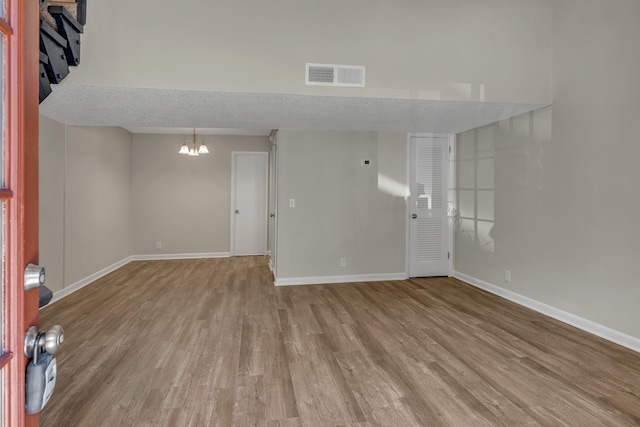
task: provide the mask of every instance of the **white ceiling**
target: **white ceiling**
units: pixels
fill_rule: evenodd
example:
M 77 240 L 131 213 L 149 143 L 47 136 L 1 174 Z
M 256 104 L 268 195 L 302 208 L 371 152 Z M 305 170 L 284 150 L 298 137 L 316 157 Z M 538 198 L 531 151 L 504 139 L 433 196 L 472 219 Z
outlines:
M 134 133 L 171 133 L 190 134 L 194 127 L 202 134 L 268 135 L 270 129 L 341 130 L 458 133 L 543 107 L 543 104 L 529 104 L 372 98 L 295 95 L 287 94 L 247 93 L 86 86 L 61 84 L 53 87 L 54 91 L 40 106 L 40 114 L 69 125 L 120 126 Z

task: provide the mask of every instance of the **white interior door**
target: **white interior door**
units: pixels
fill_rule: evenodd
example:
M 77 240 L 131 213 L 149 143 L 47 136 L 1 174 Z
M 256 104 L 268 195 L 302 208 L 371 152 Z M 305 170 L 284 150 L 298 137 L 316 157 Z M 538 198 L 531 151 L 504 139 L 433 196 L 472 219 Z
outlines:
M 447 197 L 448 137 L 410 137 L 410 198 L 409 202 L 410 226 L 410 246 L 409 277 L 449 276 L 449 223 L 447 215 Z
M 266 255 L 267 237 L 267 224 L 268 152 L 233 152 L 232 204 L 232 222 L 231 226 L 232 234 L 232 244 L 231 249 L 232 255 Z

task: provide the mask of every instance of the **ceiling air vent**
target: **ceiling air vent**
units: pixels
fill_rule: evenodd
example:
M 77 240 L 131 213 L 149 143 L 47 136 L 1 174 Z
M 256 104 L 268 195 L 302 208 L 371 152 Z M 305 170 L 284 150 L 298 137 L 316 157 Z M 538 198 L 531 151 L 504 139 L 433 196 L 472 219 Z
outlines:
M 365 66 L 360 66 L 340 65 L 307 63 L 305 81 L 306 85 L 338 86 L 343 87 L 365 87 Z

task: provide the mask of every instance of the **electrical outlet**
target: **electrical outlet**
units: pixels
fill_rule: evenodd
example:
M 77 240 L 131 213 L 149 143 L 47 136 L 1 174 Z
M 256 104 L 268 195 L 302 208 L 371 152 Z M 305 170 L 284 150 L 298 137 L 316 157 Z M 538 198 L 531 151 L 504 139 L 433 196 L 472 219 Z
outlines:
M 341 257 L 343 258 L 340 258 L 340 267 L 346 267 L 346 261 L 347 261 L 345 257 Z
M 504 279 L 506 283 L 510 283 L 511 281 L 511 271 L 509 270 L 505 270 L 504 273 Z
M 291 208 L 295 208 L 295 199 L 291 198 L 290 200 L 289 198 L 289 207 Z
M 162 242 L 158 241 L 157 243 L 156 241 L 156 248 L 157 250 L 162 249 Z

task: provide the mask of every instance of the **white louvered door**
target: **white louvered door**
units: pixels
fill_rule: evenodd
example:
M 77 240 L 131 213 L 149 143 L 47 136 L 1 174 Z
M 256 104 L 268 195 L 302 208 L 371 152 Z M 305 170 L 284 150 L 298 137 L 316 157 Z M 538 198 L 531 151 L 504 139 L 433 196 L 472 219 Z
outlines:
M 411 182 L 410 193 L 410 252 L 409 273 L 410 277 L 445 276 L 449 275 L 449 236 L 447 212 L 447 181 L 448 137 L 411 137 L 410 150 L 411 161 L 410 174 Z

